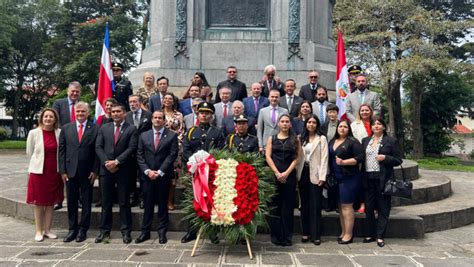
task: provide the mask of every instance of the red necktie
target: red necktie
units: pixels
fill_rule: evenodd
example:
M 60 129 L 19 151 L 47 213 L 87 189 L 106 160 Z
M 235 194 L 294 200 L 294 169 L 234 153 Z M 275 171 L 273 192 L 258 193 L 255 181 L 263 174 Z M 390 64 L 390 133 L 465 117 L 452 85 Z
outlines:
M 195 122 L 195 126 L 199 126 L 200 120 L 199 122 L 199 118 L 196 118 Z
M 155 151 L 158 147 L 160 142 L 160 132 L 158 132 L 156 133 L 155 142 Z
M 116 127 L 114 135 L 114 144 L 116 144 L 119 138 L 120 134 L 120 124 L 118 124 L 114 127 Z
M 79 126 L 78 137 L 79 143 L 81 142 L 83 135 L 83 125 L 81 122 Z
M 71 111 L 70 122 L 74 122 L 76 120 L 75 115 L 75 111 L 74 102 L 73 102 L 71 107 Z
M 224 118 L 227 117 L 227 104 L 225 104 L 223 105 L 224 109 L 223 114 Z

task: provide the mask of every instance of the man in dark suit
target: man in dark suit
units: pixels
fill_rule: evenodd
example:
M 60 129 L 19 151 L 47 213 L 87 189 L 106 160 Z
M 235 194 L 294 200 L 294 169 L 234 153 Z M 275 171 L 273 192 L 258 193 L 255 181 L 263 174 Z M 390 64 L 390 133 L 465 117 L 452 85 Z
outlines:
M 269 65 L 264 68 L 264 79 L 260 82 L 262 86 L 262 96 L 269 97 L 269 92 L 272 90 L 278 90 L 280 93 L 280 97 L 284 95 L 285 93 L 283 86 L 283 85 L 278 77 L 276 77 L 276 67 L 273 65 Z
M 283 108 L 287 109 L 291 117 L 292 118 L 298 116 L 299 108 L 303 99 L 293 94 L 296 88 L 296 82 L 292 79 L 287 79 L 284 84 L 285 88 L 285 92 L 286 94 L 279 99 L 279 106 Z
M 157 79 L 157 87 L 158 91 L 155 95 L 150 98 L 149 103 L 149 111 L 152 113 L 157 110 L 161 110 L 162 108 L 162 103 L 163 95 L 167 92 L 169 84 L 169 79 L 163 76 Z
M 191 97 L 181 100 L 179 103 L 179 111 L 185 116 L 192 113 L 193 112 L 192 107 L 193 100 L 194 98 L 198 98 L 200 95 L 200 89 L 198 86 L 194 85 L 192 85 L 189 90 L 189 96 Z
M 238 100 L 237 100 L 232 103 L 232 112 L 231 116 L 228 116 L 223 119 L 222 123 L 222 127 L 221 127 L 225 136 L 227 136 L 230 134 L 235 133 L 236 128 L 237 124 L 236 125 L 235 119 L 239 117 L 244 114 L 244 107 L 242 102 Z M 244 118 L 246 119 L 246 123 L 248 127 L 247 131 L 251 134 L 256 135 L 256 129 L 255 127 L 256 119 L 255 119 L 251 117 L 250 119 Z
M 321 86 L 318 82 L 319 77 L 319 73 L 315 70 L 311 70 L 308 75 L 309 83 L 305 85 L 300 88 L 299 97 L 300 97 L 311 102 L 313 102 L 317 100 L 316 95 L 316 90 Z
M 328 103 L 327 89 L 323 86 L 321 86 L 316 89 L 316 99 L 318 99 L 314 102 L 312 102 L 312 106 L 313 114 L 314 114 L 319 118 L 320 122 L 322 125 L 327 121 L 326 110 L 327 106 L 331 103 L 329 101 Z
M 67 206 L 69 225 L 69 232 L 63 240 L 65 242 L 70 242 L 75 239 L 78 243 L 84 241 L 87 237 L 87 232 L 90 226 L 92 194 L 93 185 L 98 173 L 98 160 L 96 160 L 95 143 L 98 131 L 98 126 L 87 120 L 89 113 L 89 105 L 84 102 L 77 102 L 75 105 L 75 116 L 76 120 L 70 123 L 63 125 L 60 135 L 59 142 L 59 172 L 66 186 L 67 196 Z M 78 202 L 80 198 L 82 201 L 82 212 L 80 221 L 78 224 Z
M 113 80 L 115 89 L 113 93 L 113 98 L 115 98 L 118 102 L 123 104 L 126 108 L 127 112 L 129 108 L 128 100 L 128 97 L 133 94 L 132 86 L 131 82 L 127 79 L 123 78 L 123 72 L 124 68 L 123 64 L 117 62 L 112 64 Z
M 242 101 L 246 96 L 247 98 L 247 93 L 246 84 L 238 80 L 237 79 L 237 68 L 234 66 L 229 66 L 226 71 L 227 75 L 227 80 L 221 82 L 217 85 L 215 103 L 219 103 L 221 101 L 219 92 L 220 88 L 225 87 L 227 87 L 231 89 L 230 103 L 236 100 L 238 100 Z
M 132 223 L 131 219 L 130 196 L 130 177 L 132 174 L 129 170 L 133 170 L 136 163 L 134 155 L 137 147 L 137 129 L 125 121 L 126 111 L 125 106 L 120 103 L 111 107 L 111 114 L 114 122 L 103 125 L 99 130 L 98 136 L 96 142 L 96 152 L 100 162 L 100 168 L 99 173 L 100 177 L 102 200 L 102 208 L 100 228 L 100 234 L 96 237 L 95 242 L 99 243 L 110 238 L 110 233 L 112 226 L 112 210 L 115 188 L 117 187 L 121 226 L 120 227 L 122 234 L 123 242 L 127 244 L 131 242 L 131 229 Z
M 142 243 L 150 238 L 150 232 L 153 219 L 155 205 L 158 204 L 158 229 L 159 243 L 163 244 L 167 243 L 166 233 L 168 228 L 169 220 L 167 204 L 168 196 L 171 180 L 174 174 L 173 164 L 177 157 L 178 145 L 177 135 L 168 129 L 164 128 L 166 122 L 164 112 L 162 111 L 155 111 L 152 118 L 153 128 L 150 130 L 141 134 L 139 138 L 137 154 L 137 158 L 142 180 L 144 201 L 144 213 L 142 225 L 142 233 L 135 241 L 135 243 Z
M 130 108 L 130 111 L 126 113 L 125 121 L 130 124 L 135 126 L 137 129 L 137 133 L 138 135 L 151 129 L 152 113 L 141 108 L 142 106 L 142 100 L 141 96 L 137 95 L 130 95 L 128 100 Z M 139 177 L 141 176 L 138 172 L 138 165 L 136 165 L 135 170 L 137 171 L 137 175 L 136 175 L 130 179 L 131 184 L 130 187 L 132 195 L 131 206 L 134 207 L 140 204 L 143 208 L 140 197 L 140 193 L 136 185 L 137 178 L 140 181 Z
M 244 106 L 244 113 L 247 118 L 252 118 L 256 121 L 258 119 L 259 111 L 263 108 L 268 106 L 269 104 L 268 98 L 261 96 L 262 89 L 262 85 L 259 83 L 253 83 L 251 86 L 251 96 L 244 98 L 243 102 Z

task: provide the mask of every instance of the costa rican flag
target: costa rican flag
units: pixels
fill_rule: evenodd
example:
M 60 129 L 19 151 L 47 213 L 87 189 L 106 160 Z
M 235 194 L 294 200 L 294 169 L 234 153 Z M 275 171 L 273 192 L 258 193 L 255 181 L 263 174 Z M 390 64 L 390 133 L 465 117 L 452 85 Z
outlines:
M 96 104 L 95 115 L 95 122 L 100 125 L 105 114 L 105 99 L 112 97 L 113 92 L 114 88 L 112 68 L 112 63 L 111 56 L 109 52 L 109 34 L 108 23 L 106 23 L 106 29 L 103 46 L 101 59 L 100 70 L 98 85 Z
M 339 119 L 346 119 L 346 111 L 345 107 L 346 101 L 346 97 L 350 94 L 350 90 L 349 77 L 345 54 L 344 43 L 342 36 L 342 32 L 338 31 L 337 51 L 336 68 L 336 104 L 339 109 Z

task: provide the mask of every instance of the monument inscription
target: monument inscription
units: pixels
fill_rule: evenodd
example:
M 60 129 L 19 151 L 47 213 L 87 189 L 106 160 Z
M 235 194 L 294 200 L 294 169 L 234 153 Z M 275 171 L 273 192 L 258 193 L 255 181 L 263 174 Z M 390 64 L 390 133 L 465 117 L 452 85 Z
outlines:
M 206 1 L 207 19 L 207 27 L 210 28 L 228 27 L 243 28 L 269 28 L 270 10 L 270 1 L 268 0 L 208 0 Z

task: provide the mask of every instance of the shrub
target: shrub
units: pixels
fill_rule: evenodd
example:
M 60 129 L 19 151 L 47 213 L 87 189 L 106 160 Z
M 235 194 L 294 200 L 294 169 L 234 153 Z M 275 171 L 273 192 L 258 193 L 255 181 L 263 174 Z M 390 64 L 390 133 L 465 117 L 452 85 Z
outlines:
M 0 128 L 0 140 L 6 140 L 8 136 L 7 131 L 5 128 L 1 127 Z

